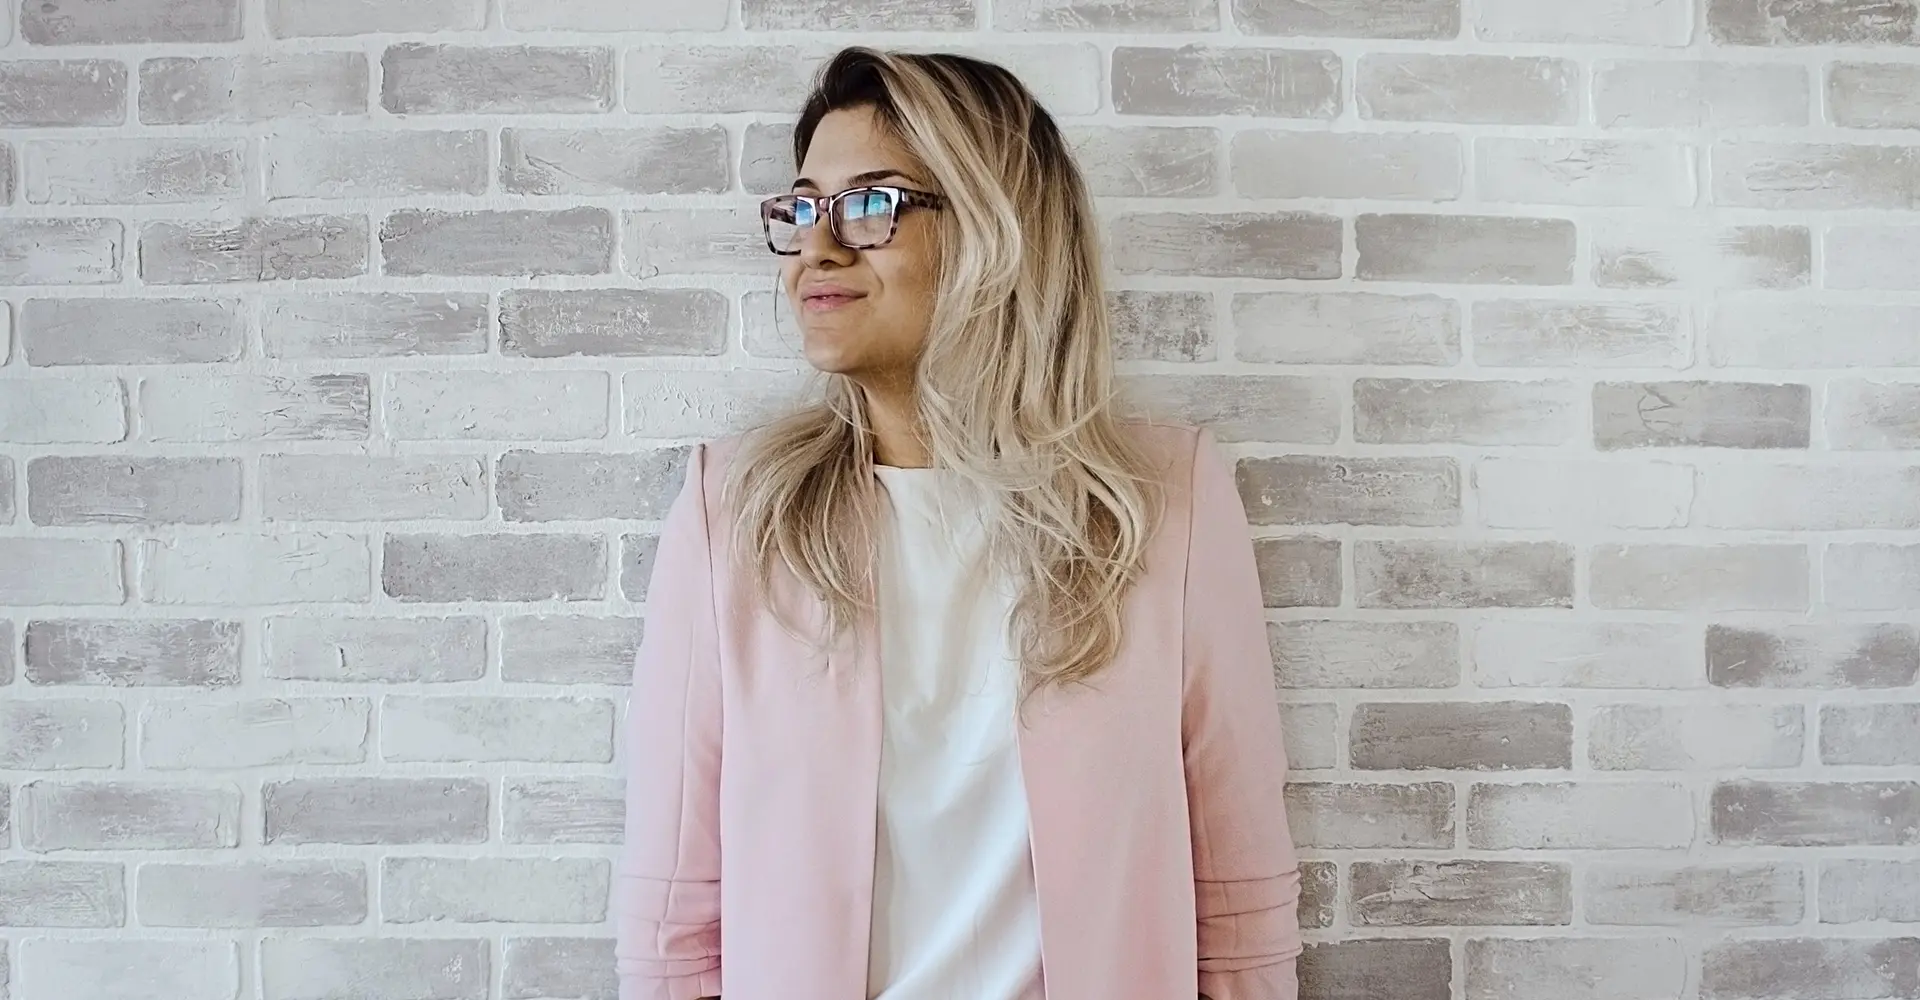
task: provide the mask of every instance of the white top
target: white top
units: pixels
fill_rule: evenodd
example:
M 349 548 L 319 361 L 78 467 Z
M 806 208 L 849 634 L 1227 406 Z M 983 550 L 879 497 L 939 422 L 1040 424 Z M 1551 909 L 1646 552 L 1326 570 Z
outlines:
M 867 997 L 888 1000 L 1042 1000 L 1039 929 L 1026 803 L 1012 715 L 1018 691 L 1015 661 L 1005 631 L 1013 595 L 986 563 L 985 531 L 963 482 L 949 470 L 874 467 L 885 494 L 878 552 L 879 645 L 884 713 Z

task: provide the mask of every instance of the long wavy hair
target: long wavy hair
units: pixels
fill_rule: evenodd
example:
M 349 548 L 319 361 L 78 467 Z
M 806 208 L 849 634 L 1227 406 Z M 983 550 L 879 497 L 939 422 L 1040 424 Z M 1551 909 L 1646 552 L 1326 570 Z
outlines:
M 939 263 L 930 330 L 914 376 L 918 420 L 934 464 L 984 492 L 990 557 L 1016 584 L 1008 638 L 1021 663 L 1021 704 L 1041 687 L 1085 681 L 1113 659 L 1122 641 L 1122 597 L 1142 573 L 1145 553 L 1166 501 L 1150 458 L 1126 433 L 1116 400 L 1112 339 L 1092 204 L 1084 180 L 1055 121 L 1013 74 L 995 63 L 959 55 L 906 53 L 856 46 L 843 49 L 818 70 L 793 134 L 794 163 L 802 164 L 818 123 L 831 111 L 869 105 L 892 136 L 923 163 L 950 207 L 938 214 Z M 869 415 L 861 388 L 848 376 L 829 374 L 819 399 L 743 435 L 723 494 L 734 512 L 734 553 L 748 563 L 759 594 L 790 634 L 806 639 L 771 599 L 773 574 L 783 565 L 825 604 L 826 629 L 813 640 L 828 646 L 874 609 L 875 527 L 880 512 Z

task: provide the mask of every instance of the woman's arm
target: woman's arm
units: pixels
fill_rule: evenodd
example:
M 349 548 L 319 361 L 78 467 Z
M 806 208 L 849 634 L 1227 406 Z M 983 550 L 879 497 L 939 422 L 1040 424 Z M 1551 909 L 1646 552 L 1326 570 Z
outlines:
M 1192 520 L 1185 600 L 1184 746 L 1194 858 L 1198 928 L 1200 993 L 1214 1000 L 1297 1000 L 1296 958 L 1303 949 L 1296 915 L 1301 881 L 1282 796 L 1287 769 L 1261 591 L 1246 515 L 1230 467 L 1208 430 L 1199 433 L 1192 475 Z
M 721 749 L 721 708 L 714 601 L 705 492 L 705 445 L 692 447 L 684 483 L 666 516 L 647 592 L 643 639 L 636 660 L 625 722 L 626 819 L 613 902 L 620 1000 L 695 1000 L 720 994 L 720 867 L 718 801 Z

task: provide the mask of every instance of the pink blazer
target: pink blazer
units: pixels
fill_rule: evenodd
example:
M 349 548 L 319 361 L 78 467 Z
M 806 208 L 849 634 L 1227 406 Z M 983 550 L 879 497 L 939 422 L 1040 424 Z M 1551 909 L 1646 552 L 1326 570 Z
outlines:
M 1169 502 L 1143 578 L 1126 600 L 1124 648 L 1089 688 L 1049 689 L 1031 699 L 1016 744 L 1028 797 L 1045 990 L 1049 1000 L 1296 1000 L 1300 880 L 1281 795 L 1287 768 L 1255 559 L 1232 468 L 1205 429 L 1135 423 L 1142 442 L 1164 461 Z M 732 572 L 718 489 L 737 438 L 693 447 L 683 489 L 670 508 L 656 554 L 625 727 L 626 833 L 614 887 L 620 1000 L 688 1000 L 725 994 L 726 1000 L 864 1000 L 866 993 L 882 708 L 871 623 L 861 655 L 811 653 L 751 603 L 748 579 Z M 805 593 L 795 578 L 783 576 L 784 600 Z M 812 597 L 790 606 L 820 609 Z

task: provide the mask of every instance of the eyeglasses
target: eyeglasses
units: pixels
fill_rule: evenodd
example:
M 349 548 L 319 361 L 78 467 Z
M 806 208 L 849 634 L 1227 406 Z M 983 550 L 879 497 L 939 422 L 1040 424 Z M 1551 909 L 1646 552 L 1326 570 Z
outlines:
M 769 250 L 778 255 L 797 255 L 805 235 L 824 213 L 834 240 L 851 249 L 870 249 L 888 244 L 896 234 L 900 210 L 909 207 L 942 208 L 945 200 L 938 194 L 892 186 L 855 187 L 827 196 L 784 194 L 763 200 L 760 213 Z

